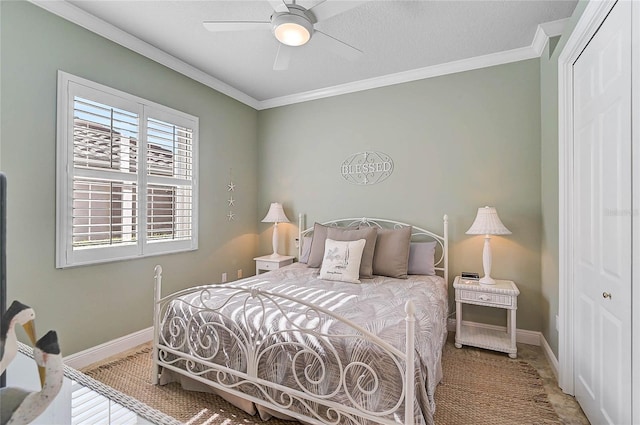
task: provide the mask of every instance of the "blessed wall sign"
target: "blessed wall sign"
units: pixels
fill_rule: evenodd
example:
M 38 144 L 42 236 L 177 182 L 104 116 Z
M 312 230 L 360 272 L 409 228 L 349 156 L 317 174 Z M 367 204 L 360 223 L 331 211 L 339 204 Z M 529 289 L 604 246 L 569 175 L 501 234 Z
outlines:
M 391 175 L 394 167 L 392 159 L 384 153 L 372 151 L 366 151 L 353 154 L 343 161 L 341 168 L 341 174 L 345 180 L 351 183 L 361 185 L 366 185 L 375 184 L 383 181 Z

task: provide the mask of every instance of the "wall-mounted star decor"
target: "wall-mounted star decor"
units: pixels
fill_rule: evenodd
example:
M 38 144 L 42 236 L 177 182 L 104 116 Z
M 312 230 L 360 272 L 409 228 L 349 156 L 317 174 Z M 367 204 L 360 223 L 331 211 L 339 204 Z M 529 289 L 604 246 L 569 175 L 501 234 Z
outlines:
M 227 216 L 229 222 L 235 220 L 236 215 L 232 209 L 235 205 L 236 200 L 234 198 L 231 193 L 227 201 L 229 210 Z M 233 179 L 232 169 L 230 167 L 229 172 L 229 182 L 227 186 L 227 192 L 234 192 L 236 188 L 235 182 L 234 184 Z

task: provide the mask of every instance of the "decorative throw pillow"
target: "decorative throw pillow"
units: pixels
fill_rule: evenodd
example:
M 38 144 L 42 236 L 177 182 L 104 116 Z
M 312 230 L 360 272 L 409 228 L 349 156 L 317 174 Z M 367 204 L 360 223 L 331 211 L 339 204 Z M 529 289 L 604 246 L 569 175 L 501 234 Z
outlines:
M 311 249 L 308 262 L 307 263 L 308 267 L 317 268 L 322 264 L 324 254 L 325 246 L 325 241 L 327 237 L 327 232 L 329 228 L 335 228 L 335 226 L 326 226 L 316 222 L 314 225 L 314 229 L 313 234 L 311 245 Z M 352 229 L 357 229 L 357 227 L 345 227 Z
M 410 243 L 408 266 L 408 275 L 435 275 L 435 250 L 437 242 L 433 241 L 431 242 L 416 242 Z
M 412 228 L 411 226 L 395 229 L 378 229 L 373 262 L 373 274 L 403 279 L 407 278 L 409 251 Z
M 320 274 L 321 279 L 354 283 L 360 283 L 359 276 L 359 272 L 362 255 L 366 242 L 364 238 L 356 241 L 335 241 L 331 239 L 326 239 L 325 244 L 325 251 Z
M 311 247 L 312 237 L 310 236 L 305 236 L 302 241 L 302 245 L 301 254 L 299 259 L 299 263 L 303 263 L 304 264 L 308 263 Z
M 361 239 L 365 239 L 366 242 L 362 256 L 359 274 L 360 278 L 373 278 L 373 259 L 375 248 L 375 244 L 377 236 L 377 229 L 372 227 L 355 229 L 350 227 L 345 228 L 329 228 L 327 232 L 327 238 L 338 241 L 353 241 Z
M 320 267 L 323 258 L 328 227 L 323 225 L 316 222 L 314 226 L 312 241 L 310 249 L 310 253 L 307 265 L 315 268 Z

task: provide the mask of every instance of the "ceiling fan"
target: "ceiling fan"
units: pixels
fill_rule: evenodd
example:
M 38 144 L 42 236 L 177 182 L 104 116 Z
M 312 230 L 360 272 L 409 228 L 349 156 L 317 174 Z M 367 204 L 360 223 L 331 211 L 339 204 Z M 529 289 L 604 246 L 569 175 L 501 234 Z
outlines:
M 287 70 L 291 55 L 295 48 L 304 45 L 313 37 L 314 44 L 331 51 L 350 60 L 355 60 L 364 52 L 313 27 L 318 22 L 347 11 L 360 5 L 361 2 L 330 1 L 326 0 L 308 9 L 297 4 L 295 0 L 288 4 L 283 0 L 268 0 L 274 10 L 268 21 L 206 21 L 202 23 L 206 29 L 213 32 L 259 30 L 271 30 L 275 38 L 280 42 L 273 67 L 274 70 Z

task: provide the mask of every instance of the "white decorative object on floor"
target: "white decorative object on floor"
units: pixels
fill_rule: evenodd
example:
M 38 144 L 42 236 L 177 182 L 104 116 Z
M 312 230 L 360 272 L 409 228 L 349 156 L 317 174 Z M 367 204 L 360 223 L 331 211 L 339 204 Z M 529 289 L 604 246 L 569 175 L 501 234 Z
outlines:
M 0 421 L 1 425 L 10 424 L 20 425 L 28 424 L 41 415 L 55 398 L 62 387 L 64 375 L 64 367 L 56 333 L 55 331 L 50 331 L 37 341 L 34 350 L 34 359 L 37 364 L 40 376 L 42 391 L 33 392 L 13 387 L 1 388 L 0 393 Z
M 281 256 L 277 253 L 278 246 L 278 223 L 286 223 L 290 222 L 285 213 L 281 204 L 279 203 L 271 203 L 269 211 L 265 217 L 261 222 L 274 223 L 273 237 L 272 240 L 273 253 L 270 258 L 277 258 Z
M 35 317 L 35 313 L 33 309 L 17 301 L 13 301 L 11 305 L 7 310 L 2 317 L 2 333 L 0 336 L 0 374 L 4 373 L 8 366 L 15 357 L 18 349 L 17 338 L 15 331 L 15 325 L 18 324 L 22 325 L 34 346 L 36 342 L 34 321 Z
M 475 281 L 463 279 L 458 275 L 454 281 L 456 308 L 456 324 L 455 347 L 460 348 L 465 345 L 508 353 L 511 358 L 517 358 L 516 335 L 516 317 L 518 289 L 514 282 L 506 280 L 497 280 L 493 286 L 482 285 Z M 480 327 L 462 323 L 462 304 L 469 304 L 506 309 L 508 313 L 507 332 Z
M 63 364 L 64 378 L 60 391 L 43 413 L 30 423 L 34 425 L 69 424 L 92 424 L 179 425 L 183 423 L 156 410 L 136 399 L 120 392 L 98 381 L 75 369 Z M 8 369 L 7 385 L 11 387 L 17 387 L 36 392 L 42 387 L 34 363 L 34 350 L 31 346 L 18 342 L 18 354 Z
M 501 221 L 494 207 L 485 206 L 478 209 L 477 215 L 472 225 L 466 233 L 472 235 L 485 235 L 483 251 L 483 267 L 485 275 L 478 281 L 482 284 L 495 284 L 496 282 L 490 275 L 491 271 L 492 255 L 490 245 L 490 235 L 507 235 L 512 234 Z

